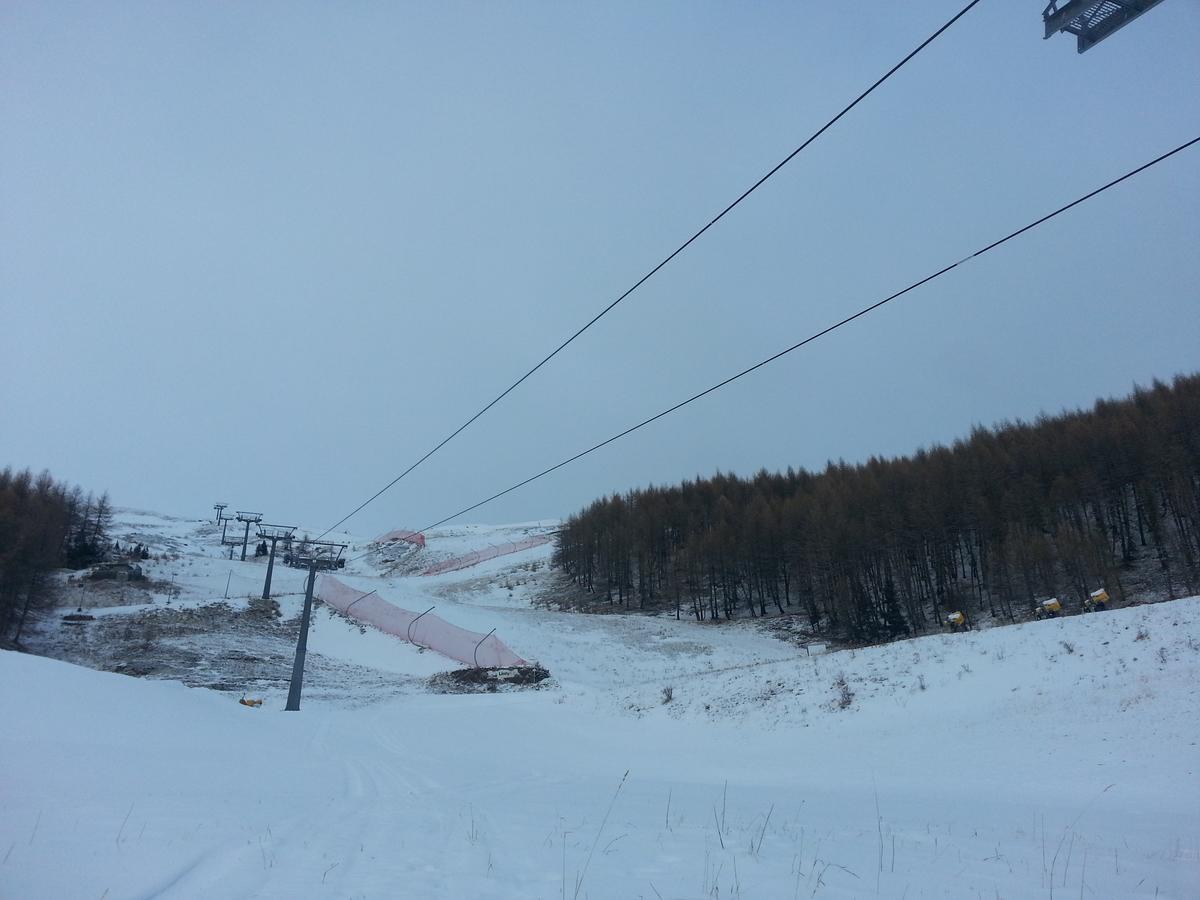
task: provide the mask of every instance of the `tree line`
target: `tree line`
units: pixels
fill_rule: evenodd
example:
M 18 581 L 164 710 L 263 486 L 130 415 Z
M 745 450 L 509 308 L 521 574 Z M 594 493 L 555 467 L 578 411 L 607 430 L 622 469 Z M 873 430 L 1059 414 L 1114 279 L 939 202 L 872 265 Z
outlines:
M 109 548 L 108 532 L 112 517 L 112 509 L 107 493 L 97 498 L 77 487 L 58 482 L 47 471 L 35 476 L 28 470 L 16 472 L 6 468 L 0 472 L 0 636 L 18 643 L 29 614 L 48 597 L 52 573 L 63 568 L 82 568 L 104 558 Z
M 1027 614 L 1038 597 L 1056 595 L 1069 607 L 1103 586 L 1120 603 L 1136 583 L 1172 597 L 1200 588 L 1200 374 L 1138 389 L 1126 399 L 1098 401 L 1092 409 L 973 430 L 967 438 L 895 459 L 872 458 L 864 464 L 829 463 L 823 472 L 759 473 L 750 480 L 727 474 L 600 499 L 566 521 L 558 536 L 554 560 L 574 586 L 572 602 L 596 609 L 671 610 L 703 622 L 797 612 L 815 632 L 867 643 L 938 628 L 949 612 L 1014 620 Z

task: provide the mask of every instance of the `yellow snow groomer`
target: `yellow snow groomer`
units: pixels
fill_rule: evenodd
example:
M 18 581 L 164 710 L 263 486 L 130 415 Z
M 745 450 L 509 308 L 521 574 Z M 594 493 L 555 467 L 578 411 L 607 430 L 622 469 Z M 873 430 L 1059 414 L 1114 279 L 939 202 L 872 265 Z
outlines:
M 1110 595 L 1102 588 L 1093 592 L 1084 600 L 1083 608 L 1085 612 L 1102 611 L 1108 608 L 1111 603 Z
M 1062 606 L 1060 602 L 1057 598 L 1049 598 L 1039 602 L 1035 609 L 1035 618 L 1040 619 L 1056 617 L 1062 614 Z

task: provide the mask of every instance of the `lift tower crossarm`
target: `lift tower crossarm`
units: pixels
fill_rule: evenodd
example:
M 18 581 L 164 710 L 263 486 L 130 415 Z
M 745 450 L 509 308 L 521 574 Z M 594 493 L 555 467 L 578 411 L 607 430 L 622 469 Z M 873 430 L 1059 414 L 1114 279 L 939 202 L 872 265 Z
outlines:
M 1077 35 L 1077 52 L 1082 53 L 1161 2 L 1163 0 L 1051 0 L 1043 12 L 1046 39 L 1062 31 Z

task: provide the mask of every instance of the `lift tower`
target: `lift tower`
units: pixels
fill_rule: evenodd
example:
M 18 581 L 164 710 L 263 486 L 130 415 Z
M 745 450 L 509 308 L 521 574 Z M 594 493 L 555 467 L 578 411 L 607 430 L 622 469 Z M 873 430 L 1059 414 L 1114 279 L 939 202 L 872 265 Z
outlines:
M 262 597 L 265 601 L 270 598 L 270 590 L 277 543 L 281 540 L 290 541 L 295 530 L 296 526 L 286 526 L 261 524 L 257 531 L 257 538 L 270 541 L 270 551 L 267 570 Z
M 309 541 L 304 543 L 308 574 L 304 605 L 285 711 L 299 711 L 308 635 L 316 573 L 320 569 L 335 569 L 340 567 L 341 555 L 347 545 L 333 542 Z
M 259 524 L 262 520 L 262 514 L 254 512 L 237 511 L 236 520 L 245 523 L 245 529 L 241 555 L 241 561 L 245 561 L 247 549 L 250 524 Z

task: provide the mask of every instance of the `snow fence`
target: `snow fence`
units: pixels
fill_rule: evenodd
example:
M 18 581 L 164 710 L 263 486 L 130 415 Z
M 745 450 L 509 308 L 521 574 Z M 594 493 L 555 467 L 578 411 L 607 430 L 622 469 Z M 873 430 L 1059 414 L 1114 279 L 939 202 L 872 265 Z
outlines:
M 400 608 L 386 601 L 373 591 L 364 593 L 347 585 L 330 575 L 323 575 L 318 578 L 314 593 L 321 601 L 348 616 L 420 646 L 433 650 L 459 662 L 484 667 L 502 667 L 525 666 L 529 663 L 517 655 L 502 641 L 493 634 L 487 636 L 455 626 L 432 613 L 420 614 Z
M 432 565 L 420 574 L 427 576 L 462 570 L 487 560 L 543 545 L 553 540 L 551 535 L 540 535 L 520 541 L 491 546 L 460 556 L 451 558 Z

